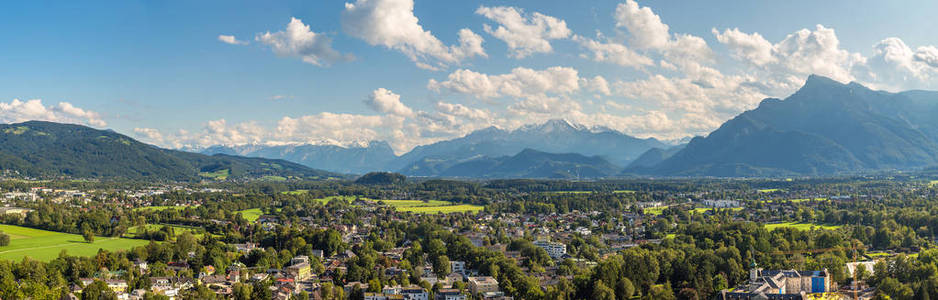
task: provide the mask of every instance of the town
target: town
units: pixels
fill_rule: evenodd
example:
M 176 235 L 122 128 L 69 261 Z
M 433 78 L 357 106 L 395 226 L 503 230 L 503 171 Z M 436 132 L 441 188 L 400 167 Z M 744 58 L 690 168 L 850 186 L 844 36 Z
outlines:
M 4 274 L 0 294 L 4 298 L 38 295 L 84 299 L 95 294 L 121 299 L 188 298 L 279 299 L 552 299 L 640 297 L 644 299 L 697 298 L 752 299 L 870 298 L 930 287 L 914 283 L 906 269 L 930 266 L 937 252 L 928 208 L 938 204 L 933 182 L 914 179 L 895 181 L 844 178 L 821 183 L 777 180 L 727 180 L 689 186 L 682 180 L 628 180 L 585 182 L 508 180 L 480 183 L 443 180 L 418 180 L 401 184 L 321 182 L 139 185 L 135 183 L 9 180 L 2 183 L 0 275 Z M 901 211 L 909 213 L 909 219 L 889 217 Z

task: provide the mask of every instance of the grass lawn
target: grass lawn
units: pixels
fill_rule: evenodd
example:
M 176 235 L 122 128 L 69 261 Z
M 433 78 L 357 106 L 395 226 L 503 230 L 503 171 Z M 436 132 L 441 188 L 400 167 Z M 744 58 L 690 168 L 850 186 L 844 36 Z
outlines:
M 758 192 L 763 193 L 770 193 L 778 191 L 780 191 L 780 189 L 759 189 Z
M 778 228 L 794 228 L 800 230 L 810 230 L 811 228 L 820 229 L 831 230 L 835 230 L 844 226 L 840 225 L 828 225 L 809 223 L 802 223 L 786 222 L 788 223 L 764 224 L 765 228 L 770 231 L 774 230 Z
M 9 246 L 0 247 L 0 259 L 6 259 L 18 261 L 27 256 L 37 260 L 48 261 L 56 258 L 63 249 L 70 255 L 87 256 L 95 256 L 100 248 L 112 251 L 120 250 L 148 244 L 149 242 L 144 240 L 102 237 L 96 237 L 94 243 L 86 243 L 81 235 L 49 231 L 11 225 L 0 225 L 0 230 L 10 235 L 11 239 Z
M 295 190 L 291 191 L 286 191 L 282 192 L 282 194 L 297 195 L 299 195 L 308 193 L 308 190 Z
M 157 231 L 161 229 L 165 226 L 173 227 L 173 231 L 176 236 L 180 235 L 184 232 L 191 232 L 194 236 L 199 237 L 203 236 L 198 231 L 196 227 L 186 226 L 181 225 L 163 224 L 148 224 L 140 226 L 129 227 L 126 234 L 136 237 L 137 234 L 142 232 L 144 228 L 148 231 Z
M 407 207 L 403 206 L 396 206 L 395 208 L 399 211 L 405 212 L 424 213 L 436 214 L 437 213 L 448 213 L 477 212 L 483 210 L 484 206 L 464 204 L 458 205 L 434 206 L 411 206 Z
M 652 207 L 644 208 L 643 213 L 657 216 L 662 214 L 664 210 L 668 208 L 668 206 L 660 206 L 658 207 Z
M 265 181 L 286 181 L 287 179 L 286 177 L 278 176 L 267 175 L 262 177 L 261 176 L 260 180 Z
M 263 215 L 263 213 L 260 208 L 253 208 L 249 209 L 238 211 L 238 213 L 241 213 L 244 218 L 248 221 L 250 222 L 254 222 L 258 220 L 261 215 Z
M 230 174 L 230 169 L 224 169 L 220 170 L 217 170 L 213 172 L 201 172 L 198 174 L 202 177 L 205 177 L 210 178 L 214 180 L 225 180 Z

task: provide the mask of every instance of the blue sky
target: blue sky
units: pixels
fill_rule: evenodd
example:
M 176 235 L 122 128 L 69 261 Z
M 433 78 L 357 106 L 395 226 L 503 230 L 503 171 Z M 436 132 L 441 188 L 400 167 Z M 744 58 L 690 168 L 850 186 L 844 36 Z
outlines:
M 297 1 L 272 3 L 252 1 L 193 1 L 33 2 L 0 3 L 0 122 L 40 119 L 86 124 L 118 131 L 166 147 L 254 143 L 324 143 L 351 144 L 387 139 L 397 151 L 491 126 L 510 128 L 560 117 L 590 126 L 608 127 L 638 136 L 671 139 L 704 134 L 741 111 L 754 108 L 763 97 L 786 97 L 812 73 L 889 90 L 938 89 L 938 38 L 929 29 L 938 27 L 936 2 L 854 1 L 575 1 L 457 1 L 361 0 L 353 1 Z M 227 44 L 221 36 L 235 39 Z

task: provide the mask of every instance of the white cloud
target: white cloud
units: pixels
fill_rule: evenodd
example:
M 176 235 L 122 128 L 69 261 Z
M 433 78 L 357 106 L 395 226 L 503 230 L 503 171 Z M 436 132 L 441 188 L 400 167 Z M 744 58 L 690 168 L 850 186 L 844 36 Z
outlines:
M 616 26 L 627 28 L 631 35 L 631 45 L 644 49 L 664 49 L 668 47 L 670 43 L 670 39 L 669 26 L 663 23 L 658 15 L 653 12 L 649 7 L 640 7 L 636 1 L 632 0 L 628 0 L 618 5 L 615 12 Z
M 924 47 L 919 47 L 916 51 L 914 56 L 915 60 L 926 64 L 934 68 L 938 68 L 938 49 L 934 46 L 922 46 Z
M 490 75 L 464 69 L 456 70 L 448 76 L 447 80 L 440 82 L 430 78 L 428 85 L 429 89 L 439 91 L 443 89 L 462 94 L 468 94 L 480 99 L 494 98 L 508 96 L 522 98 L 549 93 L 560 94 L 566 94 L 574 92 L 580 89 L 578 71 L 569 67 L 552 67 L 541 70 L 537 70 L 521 67 L 516 67 L 508 74 Z
M 285 30 L 273 33 L 269 32 L 256 35 L 255 40 L 270 47 L 276 55 L 286 57 L 298 57 L 304 62 L 319 66 L 327 66 L 335 62 L 352 60 L 354 57 L 349 54 L 343 54 L 332 48 L 332 40 L 324 34 L 314 32 L 299 19 L 292 17 Z
M 7 123 L 13 123 L 34 120 L 50 121 L 54 122 L 84 124 L 99 127 L 103 127 L 108 124 L 100 118 L 102 117 L 96 112 L 76 107 L 68 102 L 60 102 L 54 106 L 45 106 L 40 99 L 36 99 L 25 101 L 21 101 L 16 98 L 9 102 L 0 102 L 0 122 Z
M 563 39 L 569 37 L 571 33 L 564 20 L 536 12 L 525 15 L 523 9 L 503 6 L 493 7 L 480 6 L 475 12 L 499 24 L 497 28 L 493 28 L 485 23 L 484 28 L 486 32 L 506 43 L 510 51 L 508 56 L 520 59 L 536 53 L 551 53 L 553 50 L 549 40 Z
M 757 66 L 762 66 L 766 64 L 776 62 L 777 58 L 775 55 L 774 45 L 761 36 L 759 33 L 748 34 L 741 32 L 738 28 L 730 29 L 726 29 L 722 34 L 715 28 L 711 30 L 720 43 L 724 44 L 733 52 L 737 59 L 749 62 Z
M 638 3 L 633 0 L 628 0 L 618 5 L 615 13 L 616 27 L 626 29 L 629 33 L 629 43 L 631 47 L 659 53 L 672 64 L 682 69 L 691 68 L 698 68 L 702 64 L 710 64 L 714 62 L 714 54 L 703 38 L 687 34 L 671 34 L 668 25 L 663 23 L 660 17 L 648 7 L 640 7 Z
M 231 35 L 218 35 L 217 39 L 222 42 L 229 44 L 236 45 L 246 45 L 249 43 L 246 41 L 242 41 L 237 39 L 235 36 Z
M 464 117 L 468 119 L 477 120 L 486 120 L 491 118 L 490 113 L 487 111 L 481 109 L 471 108 L 461 104 L 449 103 L 438 101 L 435 106 L 436 110 L 442 113 L 453 116 Z
M 574 40 L 578 42 L 582 47 L 590 51 L 591 55 L 584 54 L 583 56 L 597 62 L 606 62 L 616 64 L 621 66 L 639 68 L 654 65 L 654 61 L 649 58 L 630 49 L 626 46 L 622 44 L 609 41 L 603 42 L 575 35 Z
M 400 100 L 400 95 L 394 93 L 389 90 L 382 88 L 378 88 L 371 93 L 364 101 L 366 105 L 367 105 L 376 111 L 404 117 L 409 117 L 414 115 L 413 110 L 405 105 Z
M 459 45 L 447 46 L 419 24 L 419 20 L 414 14 L 414 0 L 358 0 L 354 3 L 345 3 L 345 9 L 342 13 L 342 24 L 344 31 L 350 35 L 361 39 L 373 46 L 382 46 L 400 51 L 416 63 L 418 67 L 430 69 L 440 69 L 460 62 L 465 59 L 477 56 L 487 57 L 482 46 L 483 38 L 468 29 L 463 29 L 458 32 Z

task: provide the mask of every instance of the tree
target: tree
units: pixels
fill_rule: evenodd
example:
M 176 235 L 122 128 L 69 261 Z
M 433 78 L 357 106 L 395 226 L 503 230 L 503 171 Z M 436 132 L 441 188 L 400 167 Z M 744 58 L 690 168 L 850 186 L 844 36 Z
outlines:
M 95 280 L 92 284 L 90 284 L 82 289 L 81 298 L 83 300 L 92 300 L 113 299 L 117 299 L 116 295 L 104 282 L 99 280 Z
M 628 278 L 622 277 L 616 284 L 615 294 L 617 299 L 622 300 L 631 298 L 634 293 L 634 287 L 632 283 Z
M 608 287 L 601 281 L 597 281 L 594 285 L 592 295 L 592 299 L 601 300 L 615 300 L 616 298 L 615 293 L 612 289 Z
M 434 259 L 433 267 L 434 271 L 438 276 L 442 278 L 451 273 L 451 269 L 450 262 L 449 258 L 445 255 L 439 255 L 435 261 Z
M 84 239 L 87 243 L 93 243 L 95 237 L 93 231 L 89 229 L 85 229 L 82 235 Z
M 0 232 L 0 247 L 4 246 L 8 246 L 10 241 L 10 236 L 1 231 Z

